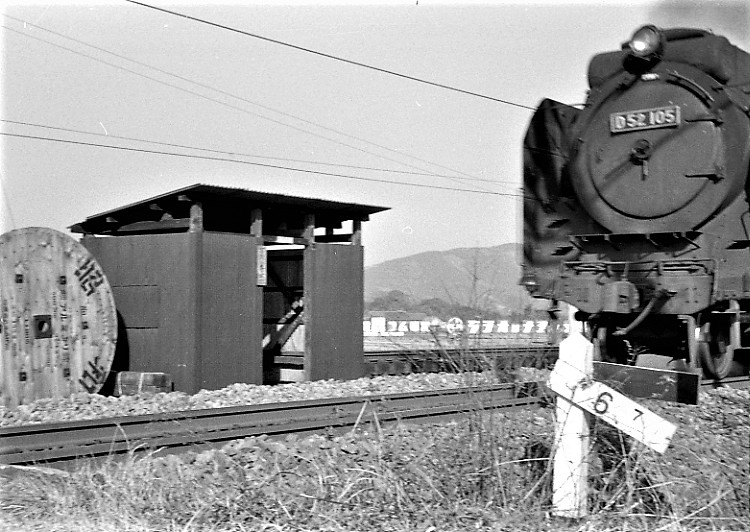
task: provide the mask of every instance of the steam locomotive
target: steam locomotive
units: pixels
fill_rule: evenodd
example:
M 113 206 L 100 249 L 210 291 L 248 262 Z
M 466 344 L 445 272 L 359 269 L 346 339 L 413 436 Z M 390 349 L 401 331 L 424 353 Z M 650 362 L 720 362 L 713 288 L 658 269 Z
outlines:
M 524 141 L 524 259 L 522 283 L 532 296 L 552 300 L 552 311 L 559 300 L 574 306 L 594 344 L 597 359 L 624 364 L 638 364 L 641 357 L 665 361 L 665 367 L 701 369 L 709 377 L 720 378 L 747 371 L 750 360 L 750 213 L 748 206 L 750 163 L 750 55 L 722 37 L 696 28 L 661 29 L 649 24 L 637 30 L 621 50 L 598 54 L 591 59 L 587 75 L 590 89 L 582 109 L 546 99 L 541 102 L 531 120 Z

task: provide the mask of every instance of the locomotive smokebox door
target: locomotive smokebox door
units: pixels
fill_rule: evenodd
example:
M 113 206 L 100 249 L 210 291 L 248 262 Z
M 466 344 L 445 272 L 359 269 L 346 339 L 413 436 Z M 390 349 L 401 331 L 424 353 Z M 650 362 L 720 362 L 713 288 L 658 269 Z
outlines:
M 678 35 L 676 30 L 663 31 L 660 52 L 647 60 L 637 60 L 627 51 L 600 54 L 592 60 L 589 72 L 591 99 L 576 125 L 578 144 L 572 165 L 578 199 L 597 222 L 612 232 L 621 232 L 626 224 L 629 231 L 648 232 L 693 229 L 702 225 L 733 200 L 743 189 L 748 162 L 742 163 L 742 150 L 736 150 L 734 137 L 748 122 L 740 107 L 731 103 L 729 91 L 717 90 L 725 77 L 734 74 L 729 66 L 740 51 L 730 45 L 726 39 L 695 30 Z

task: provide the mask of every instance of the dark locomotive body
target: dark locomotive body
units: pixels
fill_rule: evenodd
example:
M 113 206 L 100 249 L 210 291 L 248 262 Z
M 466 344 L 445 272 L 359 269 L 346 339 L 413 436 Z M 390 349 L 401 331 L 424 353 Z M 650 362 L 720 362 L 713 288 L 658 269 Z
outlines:
M 647 25 L 619 50 L 594 56 L 588 71 L 590 90 L 583 110 L 548 100 L 542 101 L 529 126 L 524 147 L 524 284 L 533 296 L 566 302 L 580 310 L 576 316 L 585 321 L 603 359 L 635 364 L 640 353 L 663 355 L 692 367 L 702 366 L 707 375 L 723 377 L 737 370 L 745 370 L 750 350 L 750 335 L 745 335 L 750 308 L 750 213 L 748 209 L 748 178 L 750 170 L 750 56 L 723 37 L 692 29 L 661 30 Z

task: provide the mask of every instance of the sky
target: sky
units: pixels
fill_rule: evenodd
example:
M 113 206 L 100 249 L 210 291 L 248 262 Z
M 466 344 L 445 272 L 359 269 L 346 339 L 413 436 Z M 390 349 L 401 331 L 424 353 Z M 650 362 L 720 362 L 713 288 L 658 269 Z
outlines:
M 534 108 L 545 97 L 573 105 L 585 101 L 587 64 L 595 53 L 618 49 L 640 25 L 699 27 L 727 37 L 733 44 L 750 51 L 750 4 L 743 1 L 705 1 L 461 2 L 412 1 L 240 3 L 143 1 L 214 25 L 120 0 L 105 2 L 6 2 L 1 9 L 0 234 L 20 227 L 43 226 L 62 231 L 92 215 L 197 183 L 388 207 L 363 224 L 366 266 L 425 251 L 521 242 L 522 139 Z

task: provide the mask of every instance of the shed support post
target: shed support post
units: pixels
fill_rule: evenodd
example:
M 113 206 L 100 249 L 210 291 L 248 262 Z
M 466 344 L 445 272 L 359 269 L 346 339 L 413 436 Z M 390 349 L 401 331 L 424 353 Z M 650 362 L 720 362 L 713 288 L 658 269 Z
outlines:
M 362 222 L 358 219 L 354 219 L 352 222 L 352 230 L 351 243 L 354 245 L 361 245 L 361 230 Z
M 315 226 L 315 214 L 305 214 L 304 220 L 305 228 L 303 234 L 303 238 L 307 241 L 309 245 L 314 244 L 315 240 L 314 232 Z
M 203 211 L 201 203 L 196 202 L 192 204 L 190 208 L 190 215 L 189 232 L 192 233 L 199 232 L 203 232 L 204 229 L 203 224 Z
M 251 210 L 251 218 L 250 233 L 252 236 L 261 237 L 263 236 L 263 224 L 262 209 L 256 208 Z

